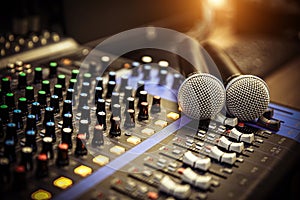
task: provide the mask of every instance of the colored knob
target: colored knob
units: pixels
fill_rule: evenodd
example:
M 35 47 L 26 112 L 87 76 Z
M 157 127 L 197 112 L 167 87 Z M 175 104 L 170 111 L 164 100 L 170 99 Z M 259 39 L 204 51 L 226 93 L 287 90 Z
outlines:
M 66 113 L 72 114 L 72 101 L 70 100 L 64 100 L 63 107 L 62 116 L 63 118 L 64 114 L 68 114 Z
M 151 66 L 149 65 L 144 65 L 143 70 L 143 75 L 144 73 L 143 79 L 146 80 L 150 80 L 150 78 Z
M 30 147 L 23 147 L 21 150 L 21 160 L 20 165 L 24 166 L 26 171 L 31 171 L 33 168 L 33 158 L 32 160 L 33 149 Z
M 81 89 L 81 93 L 85 93 L 90 94 L 90 91 L 91 87 L 89 82 L 83 82 L 82 85 Z
M 120 117 L 121 119 L 121 106 L 118 104 L 114 104 L 112 107 L 112 112 L 111 119 L 116 116 Z
M 4 157 L 3 157 L 1 158 L 0 159 L 0 183 L 3 184 L 7 184 L 9 183 L 11 178 L 10 171 L 10 163 L 8 158 Z
M 80 108 L 84 106 L 88 106 L 88 94 L 86 93 L 80 93 L 79 99 L 79 103 L 78 108 Z
M 176 74 L 178 73 L 174 74 L 173 79 L 172 89 L 178 90 L 182 82 L 182 75 L 180 74 Z
M 117 92 L 113 92 L 112 94 L 111 101 L 111 105 L 118 104 L 119 104 L 119 100 L 120 94 Z
M 2 120 L 3 124 L 5 124 L 9 122 L 9 109 L 7 105 L 3 104 L 0 106 L 0 117 Z
M 9 77 L 3 77 L 1 80 L 1 87 L 3 94 L 5 94 L 9 92 L 11 92 L 11 88 L 10 84 L 11 82 Z
M 22 117 L 23 115 L 22 111 L 18 109 L 14 109 L 16 110 L 13 110 L 13 118 L 12 122 L 16 125 L 16 129 L 18 130 L 23 129 L 24 125 Z
M 79 123 L 79 129 L 78 133 L 83 134 L 84 134 L 86 139 L 88 140 L 90 136 L 89 129 L 89 124 L 90 124 L 88 120 L 82 119 L 84 120 L 80 120 Z
M 57 74 L 58 63 L 53 61 L 52 60 L 49 64 L 49 78 L 55 78 Z
M 9 92 L 10 93 L 6 93 L 5 100 L 6 105 L 7 105 L 9 110 L 11 111 L 11 110 L 15 109 L 15 99 L 14 94 Z
M 73 145 L 72 144 L 72 136 L 73 130 L 70 128 L 63 128 L 62 130 L 61 137 L 61 141 L 62 143 L 66 143 L 68 145 L 68 149 L 72 149 Z
M 34 90 L 33 86 L 27 86 L 25 89 L 25 96 L 27 100 L 28 103 L 30 103 L 34 102 Z
M 87 120 L 90 124 L 91 122 L 90 111 L 90 107 L 88 106 L 84 106 L 79 110 L 81 111 L 81 115 L 80 119 L 83 120 Z
M 73 120 L 73 115 L 69 113 L 65 113 L 67 114 L 64 114 L 63 119 L 63 123 L 62 128 L 69 128 L 73 130 L 73 123 L 72 118 Z
M 77 86 L 75 86 L 77 83 L 77 79 L 70 79 L 69 82 L 69 88 L 73 89 Z
M 31 110 L 31 114 L 35 116 L 35 120 L 38 121 L 42 120 L 41 119 L 41 107 L 39 102 L 33 102 L 32 105 Z
M 103 99 L 98 99 L 97 104 L 96 113 L 101 112 L 99 111 L 106 112 L 105 104 L 105 100 Z
M 106 118 L 106 113 L 102 111 L 101 111 L 97 113 L 97 120 L 100 126 L 101 125 L 102 126 L 104 131 L 107 129 Z
M 137 105 L 139 109 L 141 107 L 141 103 L 143 102 L 147 102 L 147 95 L 148 95 L 147 91 L 143 91 L 145 90 L 141 91 L 140 92 L 138 103 Z
M 43 82 L 42 81 L 42 76 L 43 72 L 42 74 L 42 68 L 40 67 L 36 67 L 34 70 L 34 81 L 33 81 L 35 84 Z
M 15 167 L 13 175 L 14 175 L 13 186 L 12 184 L 13 189 L 15 192 L 19 192 L 23 190 L 27 187 L 26 180 L 26 170 L 24 166 L 23 165 L 19 165 Z
M 109 74 L 109 81 L 112 81 L 116 82 L 116 72 L 112 71 L 110 71 Z
M 138 115 L 138 120 L 141 121 L 148 120 L 149 118 L 148 107 L 148 103 L 146 102 L 142 102 L 141 105 Z
M 91 81 L 91 77 L 92 77 L 91 73 L 84 73 L 83 76 L 83 82 L 87 82 L 90 83 Z
M 84 134 L 80 133 L 78 135 L 77 133 L 76 141 L 75 156 L 83 156 L 87 155 L 87 149 L 85 143 L 86 143 L 86 139 Z
M 59 143 L 57 150 L 57 154 L 56 165 L 62 167 L 62 166 L 66 166 L 69 165 L 68 147 L 68 144 L 62 143 L 60 145 Z
M 128 84 L 128 76 L 124 75 L 121 77 L 121 81 L 119 91 L 120 93 L 125 92 L 125 88 Z
M 58 96 L 59 100 L 62 101 L 63 99 L 62 85 L 58 84 L 57 83 L 54 87 L 54 93 L 53 94 Z
M 71 88 L 70 87 L 67 91 L 66 96 L 66 100 L 71 100 L 72 101 L 75 90 Z
M 50 96 L 50 81 L 48 80 L 43 80 L 42 82 L 42 86 L 41 90 L 42 90 L 46 92 L 46 96 Z
M 27 99 L 24 97 L 20 97 L 18 100 L 18 109 L 21 110 L 23 115 L 27 115 L 28 113 Z
M 14 140 L 10 139 L 6 140 L 4 142 L 4 157 L 8 158 L 10 163 L 12 163 L 16 161 L 16 157 L 15 144 Z
M 76 79 L 78 74 L 81 72 L 77 69 L 73 69 L 71 73 L 71 79 Z
M 27 132 L 26 130 L 25 137 L 25 146 L 30 147 L 31 147 L 33 152 L 36 152 L 37 151 L 36 136 L 36 132 L 33 130 L 28 130 Z
M 66 78 L 64 74 L 59 74 L 57 77 L 57 84 L 61 85 L 62 86 L 62 90 L 65 90 L 66 88 Z
M 47 177 L 48 175 L 48 159 L 46 154 L 42 153 L 38 155 L 36 159 L 36 177 L 40 178 Z
M 50 99 L 50 107 L 52 107 L 55 114 L 60 112 L 59 97 L 56 95 L 52 95 Z
M 104 142 L 103 137 L 103 126 L 99 125 L 96 125 L 94 128 L 94 133 L 92 141 L 92 146 L 97 147 L 103 145 Z
M 27 119 L 25 133 L 29 130 L 36 131 L 36 116 L 32 114 L 28 114 L 30 115 L 27 115 Z
M 167 70 L 160 70 L 159 75 L 159 85 L 165 85 L 167 80 L 166 79 L 168 72 Z
M 16 144 L 18 140 L 17 133 L 17 127 L 15 123 L 8 123 L 6 126 L 6 133 L 5 140 L 13 140 Z
M 45 127 L 47 122 L 54 122 L 55 124 L 54 117 L 54 109 L 51 107 L 46 107 L 45 110 L 43 124 L 44 128 Z
M 126 108 L 129 109 L 133 109 L 134 111 L 134 103 L 135 99 L 132 97 L 128 97 L 127 99 Z
M 95 90 L 95 101 L 94 101 L 96 105 L 98 100 L 98 99 L 102 99 L 103 94 L 103 90 L 102 87 L 96 87 Z
M 113 137 L 117 137 L 121 135 L 120 121 L 120 117 L 116 116 L 117 117 L 113 117 L 111 123 L 111 127 L 109 133 L 110 136 Z
M 53 122 L 47 122 L 45 128 L 45 137 L 49 137 L 52 138 L 52 142 L 55 143 L 56 141 L 55 125 L 55 123 Z
M 54 157 L 53 146 L 52 142 L 53 144 L 53 140 L 52 137 L 47 137 L 47 136 L 43 138 L 42 141 L 42 148 L 41 153 L 45 154 L 45 156 L 46 154 L 48 159 L 53 159 Z
M 103 78 L 99 76 L 97 78 L 96 76 L 97 87 L 99 87 L 103 88 Z
M 107 90 L 106 97 L 107 99 L 111 98 L 112 94 L 112 92 L 113 92 L 116 85 L 116 82 L 114 81 L 109 81 L 107 86 Z
M 47 96 L 46 98 L 46 92 L 42 90 L 38 91 L 38 100 L 36 100 L 40 103 L 40 107 L 43 108 L 47 105 L 47 99 L 46 101 Z
M 27 85 L 27 74 L 24 72 L 20 72 L 18 76 L 18 88 L 20 89 L 24 89 Z

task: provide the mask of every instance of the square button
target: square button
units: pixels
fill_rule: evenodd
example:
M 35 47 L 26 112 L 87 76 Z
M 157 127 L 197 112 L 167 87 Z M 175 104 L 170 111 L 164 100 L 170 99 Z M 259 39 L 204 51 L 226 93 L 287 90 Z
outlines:
M 141 142 L 141 138 L 134 136 L 130 136 L 127 140 L 128 143 L 135 145 L 139 144 Z
M 97 155 L 99 156 L 94 157 L 92 161 L 97 164 L 101 166 L 103 166 L 107 164 L 108 162 L 109 164 L 109 158 L 105 156 L 101 155 Z
M 157 120 L 155 123 L 155 125 L 159 126 L 163 128 L 167 126 L 168 124 L 166 121 L 162 120 Z
M 174 112 L 171 112 L 167 114 L 167 116 L 169 119 L 176 120 L 179 118 L 179 114 Z
M 74 169 L 74 173 L 83 177 L 85 177 L 91 174 L 92 173 L 92 169 L 91 168 L 84 165 L 81 165 Z
M 54 179 L 53 185 L 61 189 L 65 189 L 69 187 L 73 184 L 73 181 L 71 179 L 61 176 L 63 177 L 60 177 L 55 180 Z
M 52 197 L 51 193 L 47 191 L 42 189 L 38 189 L 38 190 L 34 192 L 31 194 L 31 198 L 34 200 L 47 200 L 52 198 Z
M 154 130 L 149 128 L 146 128 L 141 131 L 143 134 L 151 135 L 154 134 L 155 131 Z
M 120 155 L 124 153 L 125 152 L 125 148 L 117 145 L 113 147 L 110 149 L 110 152 L 116 154 L 116 155 Z

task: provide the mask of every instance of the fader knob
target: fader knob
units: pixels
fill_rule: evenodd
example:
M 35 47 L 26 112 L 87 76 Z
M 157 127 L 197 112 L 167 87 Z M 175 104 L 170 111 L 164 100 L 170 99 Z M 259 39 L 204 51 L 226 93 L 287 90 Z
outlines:
M 16 110 L 13 110 L 13 119 L 12 121 L 15 125 L 16 123 L 16 129 L 18 130 L 23 129 L 24 125 L 22 117 L 23 115 L 22 111 L 18 109 L 14 109 Z
M 95 147 L 97 147 L 103 145 L 104 142 L 103 137 L 103 126 L 99 125 L 96 125 L 94 128 L 94 133 L 92 141 L 92 145 Z
M 52 142 L 53 144 L 53 139 L 50 137 L 44 137 L 42 141 L 42 148 L 41 153 L 46 154 L 48 159 L 53 159 L 54 157 L 53 146 Z
M 76 141 L 75 156 L 83 156 L 87 155 L 87 149 L 85 145 L 86 140 L 85 135 L 86 134 L 79 133 L 78 135 L 77 133 Z
M 62 143 L 60 145 L 59 143 L 57 150 L 57 154 L 56 165 L 59 166 L 65 166 L 69 165 L 68 147 L 68 144 Z
M 148 120 L 149 118 L 148 107 L 148 103 L 146 102 L 142 102 L 140 108 L 138 115 L 138 120 L 141 121 Z
M 32 158 L 33 150 L 31 147 L 23 147 L 21 150 L 21 160 L 20 165 L 24 166 L 26 171 L 31 171 L 33 168 L 33 162 Z
M 106 97 L 107 99 L 111 98 L 112 94 L 112 92 L 113 92 L 116 85 L 116 82 L 114 81 L 109 81 L 107 86 L 107 90 Z

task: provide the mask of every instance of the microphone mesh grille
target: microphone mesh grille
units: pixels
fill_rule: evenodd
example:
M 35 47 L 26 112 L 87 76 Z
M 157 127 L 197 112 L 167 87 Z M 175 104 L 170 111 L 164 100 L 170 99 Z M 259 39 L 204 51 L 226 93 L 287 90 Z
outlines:
M 220 80 L 213 76 L 209 74 L 201 73 L 203 74 L 195 74 L 189 77 L 184 81 L 179 89 L 178 94 L 178 102 L 184 114 L 194 119 L 209 119 L 216 115 L 216 114 L 220 112 L 224 105 L 225 101 L 225 89 L 223 85 Z
M 235 78 L 229 82 L 226 88 L 226 104 L 228 112 L 239 119 L 245 121 L 250 121 L 255 119 L 259 117 L 264 113 L 268 106 L 270 100 L 269 91 L 267 85 L 263 80 L 258 77 L 251 75 L 242 75 Z

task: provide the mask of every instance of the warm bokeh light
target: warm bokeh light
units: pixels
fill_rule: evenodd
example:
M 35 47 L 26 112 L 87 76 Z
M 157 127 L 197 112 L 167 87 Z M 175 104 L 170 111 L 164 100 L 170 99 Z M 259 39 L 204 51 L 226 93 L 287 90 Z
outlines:
M 214 8 L 217 9 L 221 8 L 225 6 L 227 2 L 227 0 L 208 0 L 209 5 Z

